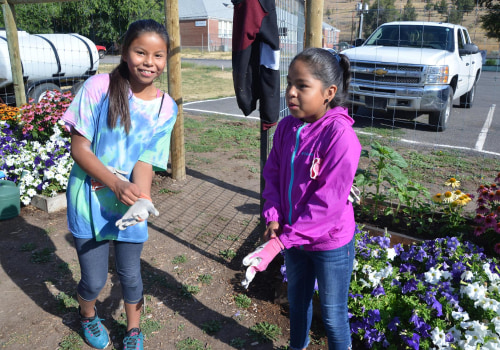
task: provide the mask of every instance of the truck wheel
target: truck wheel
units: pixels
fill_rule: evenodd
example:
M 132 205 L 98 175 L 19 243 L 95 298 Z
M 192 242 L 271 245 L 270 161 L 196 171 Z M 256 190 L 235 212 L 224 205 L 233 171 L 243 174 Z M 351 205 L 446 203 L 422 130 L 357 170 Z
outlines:
M 46 96 L 46 92 L 55 90 L 60 91 L 60 87 L 52 83 L 45 83 L 35 86 L 29 93 L 27 97 L 33 99 L 35 103 L 39 102 Z
M 471 108 L 473 104 L 474 100 L 475 94 L 476 83 L 474 83 L 470 91 L 466 93 L 460 97 L 460 107 L 463 108 Z
M 447 99 L 445 104 L 441 110 L 436 112 L 429 112 L 429 123 L 432 129 L 434 129 L 440 132 L 445 130 L 448 121 L 451 114 L 453 102 L 453 90 L 449 88 Z
M 105 57 L 105 52 L 104 50 L 100 50 L 98 52 L 100 60 L 101 59 Z

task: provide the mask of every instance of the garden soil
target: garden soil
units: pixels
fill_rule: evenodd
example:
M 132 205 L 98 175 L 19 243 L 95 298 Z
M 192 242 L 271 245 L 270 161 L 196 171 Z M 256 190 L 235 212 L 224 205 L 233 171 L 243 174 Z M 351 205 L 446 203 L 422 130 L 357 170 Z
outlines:
M 258 244 L 262 229 L 260 225 L 260 188 L 259 165 L 248 159 L 238 159 L 234 150 L 229 149 L 201 155 L 186 152 L 186 180 L 174 181 L 168 172 L 155 174 L 152 192 L 153 201 L 161 216 L 149 219 L 149 239 L 144 248 L 141 260 L 146 301 L 141 325 L 146 336 L 145 349 L 285 349 L 289 339 L 289 323 L 284 286 L 279 270 L 283 259 L 279 255 L 266 271 L 257 275 L 247 291 L 239 285 L 245 271 L 240 261 Z M 22 207 L 20 216 L 0 222 L 0 348 L 5 349 L 91 349 L 81 341 L 75 292 L 80 276 L 78 261 L 67 225 L 65 209 L 50 214 L 31 206 Z M 97 310 L 113 342 L 107 349 L 121 349 L 124 330 L 124 312 L 119 282 L 113 268 L 113 247 L 110 251 L 110 268 L 107 282 L 98 299 Z M 318 315 L 315 319 L 313 343 L 309 349 L 328 349 Z M 249 122 L 241 127 L 258 127 L 256 122 Z M 244 296 L 248 297 L 251 302 L 247 307 Z M 266 334 L 275 340 L 263 338 Z

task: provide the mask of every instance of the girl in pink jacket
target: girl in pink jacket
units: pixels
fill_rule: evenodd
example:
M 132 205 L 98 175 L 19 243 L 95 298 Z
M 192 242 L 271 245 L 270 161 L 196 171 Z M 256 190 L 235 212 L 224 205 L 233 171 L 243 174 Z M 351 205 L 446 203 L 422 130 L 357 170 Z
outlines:
M 290 309 L 290 349 L 305 349 L 309 343 L 309 333 L 312 317 L 312 298 L 317 278 L 323 323 L 327 332 L 329 349 L 351 349 L 351 341 L 347 302 L 354 255 L 354 241 L 355 223 L 352 203 L 349 197 L 362 148 L 352 127 L 353 121 L 345 106 L 350 74 L 348 57 L 317 48 L 309 48 L 297 55 L 290 64 L 287 80 L 286 100 L 291 114 L 279 122 L 273 140 L 273 147 L 264 168 L 265 188 L 263 195 L 265 202 L 263 213 L 267 226 L 264 235 L 265 245 L 250 257 L 245 258 L 254 271 L 262 271 L 279 251 L 284 250 Z

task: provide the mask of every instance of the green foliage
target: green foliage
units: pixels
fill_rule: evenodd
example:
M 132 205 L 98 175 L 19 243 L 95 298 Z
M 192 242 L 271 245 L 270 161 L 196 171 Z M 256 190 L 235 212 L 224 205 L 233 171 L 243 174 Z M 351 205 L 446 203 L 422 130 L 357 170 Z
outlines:
M 488 38 L 492 38 L 496 39 L 500 41 L 500 22 L 498 19 L 500 16 L 500 3 L 491 4 L 488 8 L 488 10 L 485 14 L 481 16 L 481 27 L 486 31 L 486 35 Z
M 212 275 L 208 274 L 203 274 L 198 276 L 197 281 L 198 281 L 205 285 L 210 285 L 213 279 Z
M 21 244 L 20 251 L 32 251 L 36 249 L 36 244 L 31 242 Z
M 382 145 L 375 140 L 371 145 L 371 149 L 368 153 L 365 149 L 362 153 L 362 157 L 369 157 L 369 169 L 373 168 L 375 173 L 371 173 L 369 170 L 361 171 L 356 175 L 355 180 L 356 185 L 361 189 L 363 199 L 371 197 L 374 202 L 373 208 L 364 205 L 363 210 L 373 210 L 375 221 L 379 214 L 379 208 L 380 204 L 388 199 L 387 195 L 383 190 L 383 186 L 388 188 L 400 186 L 404 186 L 409 181 L 402 171 L 402 169 L 408 166 L 406 161 L 400 154 L 390 147 Z M 375 192 L 370 191 L 373 187 Z
M 271 324 L 265 321 L 256 324 L 250 328 L 250 337 L 256 341 L 263 342 L 270 342 L 278 340 L 280 335 L 282 335 L 282 331 L 280 327 L 274 324 Z
M 200 292 L 200 287 L 192 285 L 182 285 L 181 288 L 181 296 L 186 297 L 184 298 L 190 299 L 194 297 L 192 296 Z
M 147 318 L 143 316 L 141 316 L 141 321 L 140 325 L 142 333 L 147 337 L 151 337 L 155 332 L 157 332 L 163 328 L 163 326 L 160 321 L 151 318 Z
M 172 264 L 181 264 L 187 262 L 187 259 L 186 254 L 180 254 L 182 255 L 175 256 L 172 260 Z
M 60 341 L 58 350 L 79 350 L 83 348 L 84 342 L 80 334 L 74 331 L 69 334 L 65 336 L 61 342 Z
M 244 294 L 239 294 L 235 296 L 234 297 L 235 303 L 237 307 L 242 308 L 246 308 L 250 307 L 252 302 L 251 298 L 250 298 Z
M 364 20 L 363 33 L 366 38 L 379 26 L 387 22 L 398 20 L 399 16 L 399 12 L 395 6 L 395 0 L 378 0 L 380 1 L 375 1 L 370 5 L 369 10 L 364 16 Z
M 211 320 L 204 322 L 202 325 L 202 330 L 206 333 L 210 335 L 213 335 L 220 331 L 222 327 L 221 322 L 218 320 Z
M 229 260 L 233 259 L 236 255 L 236 251 L 235 253 L 233 249 L 228 249 L 224 250 L 221 250 L 219 251 L 219 255 L 228 260 Z
M 32 252 L 30 260 L 33 263 L 39 264 L 46 263 L 52 261 L 53 255 L 53 249 L 47 248 L 43 248 L 45 249 L 34 251 Z
M 156 0 L 135 0 L 131 1 L 115 0 L 82 0 L 70 2 L 25 4 L 16 5 L 16 22 L 18 27 L 32 34 L 60 32 L 58 33 L 78 33 L 87 37 L 97 43 L 103 43 L 120 42 L 130 23 L 140 19 L 151 18 L 161 23 L 164 23 L 164 2 Z M 1 23 L 3 25 L 3 15 Z
M 201 341 L 197 339 L 189 337 L 179 342 L 175 345 L 177 350 L 208 350 L 212 349 L 209 346 L 205 347 Z
M 64 292 L 60 292 L 57 296 L 56 298 L 58 301 L 58 307 L 59 311 L 64 312 L 66 312 L 73 308 L 73 309 L 77 309 L 79 305 L 77 300 L 72 296 L 68 295 Z
M 415 7 L 413 5 L 411 0 L 407 0 L 407 2 L 405 6 L 404 5 L 403 13 L 401 17 L 401 20 L 404 21 L 413 21 L 417 20 L 417 15 Z
M 232 339 L 231 340 L 229 345 L 235 348 L 240 349 L 244 347 L 246 343 L 246 341 L 244 339 L 237 337 Z

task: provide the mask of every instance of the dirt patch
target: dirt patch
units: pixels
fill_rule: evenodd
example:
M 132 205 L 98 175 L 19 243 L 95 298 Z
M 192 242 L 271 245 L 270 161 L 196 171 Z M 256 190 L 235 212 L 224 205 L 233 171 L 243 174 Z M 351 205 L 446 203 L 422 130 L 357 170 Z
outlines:
M 161 215 L 150 220 L 150 237 L 144 248 L 142 260 L 146 302 L 142 327 L 147 336 L 146 349 L 284 349 L 289 339 L 287 306 L 277 303 L 276 299 L 283 300 L 284 290 L 279 271 L 282 261 L 281 256 L 273 262 L 267 271 L 258 275 L 246 291 L 240 285 L 244 270 L 240 261 L 257 244 L 260 233 L 260 182 L 256 157 L 242 157 L 236 150 L 226 149 L 219 152 L 198 154 L 186 152 L 187 176 L 186 181 L 174 181 L 168 173 L 159 173 L 154 178 L 153 199 Z M 77 305 L 74 300 L 76 285 L 79 280 L 79 265 L 67 224 L 65 210 L 49 214 L 29 206 L 22 208 L 20 216 L 0 222 L 1 267 L 0 272 L 0 345 L 4 349 L 88 349 L 78 334 Z M 111 267 L 108 281 L 98 300 L 98 311 L 112 338 L 114 348 L 120 349 L 124 331 L 124 319 L 120 285 Z M 314 344 L 309 349 L 326 349 L 326 340 L 322 335 L 321 326 L 314 323 Z M 252 300 L 247 308 L 234 300 L 242 295 Z M 274 341 L 266 341 L 258 336 L 266 333 L 274 337 Z M 258 127 L 254 121 L 240 125 L 245 128 Z M 264 332 L 256 333 L 251 330 L 259 324 Z M 275 332 L 279 327 L 281 334 Z

